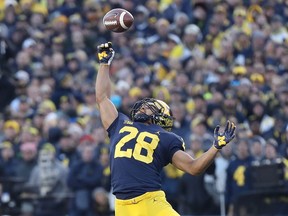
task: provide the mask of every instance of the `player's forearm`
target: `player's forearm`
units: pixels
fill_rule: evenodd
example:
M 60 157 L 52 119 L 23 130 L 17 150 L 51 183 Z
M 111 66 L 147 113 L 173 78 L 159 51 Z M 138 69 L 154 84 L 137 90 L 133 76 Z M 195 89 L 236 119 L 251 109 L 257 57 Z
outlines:
M 198 158 L 194 160 L 192 165 L 191 168 L 191 174 L 196 175 L 202 174 L 211 164 L 215 158 L 219 150 L 217 150 L 213 145 L 209 150 L 204 153 Z
M 98 104 L 102 102 L 105 98 L 110 98 L 111 92 L 111 82 L 109 74 L 110 65 L 100 64 L 100 65 L 97 76 L 95 89 L 96 93 L 96 100 Z

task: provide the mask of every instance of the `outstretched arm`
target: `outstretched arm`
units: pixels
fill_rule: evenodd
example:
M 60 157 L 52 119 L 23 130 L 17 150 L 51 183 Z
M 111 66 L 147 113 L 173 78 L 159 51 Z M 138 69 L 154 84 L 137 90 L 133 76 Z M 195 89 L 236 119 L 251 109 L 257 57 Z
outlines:
M 97 75 L 95 88 L 96 94 L 96 101 L 99 107 L 101 119 L 102 121 L 103 127 L 107 130 L 108 128 L 118 116 L 118 112 L 113 104 L 110 99 L 111 91 L 111 82 L 109 73 L 110 67 L 110 65 L 113 59 L 115 53 L 112 47 L 112 42 L 107 42 L 109 43 L 102 44 L 98 46 L 98 56 L 100 64 L 100 66 Z
M 235 131 L 236 127 L 234 123 L 230 123 L 228 120 L 225 129 L 223 133 L 219 132 L 219 130 L 220 126 L 217 126 L 214 131 L 214 142 L 210 149 L 200 156 L 199 158 L 195 159 L 185 152 L 180 150 L 176 152 L 173 156 L 172 161 L 173 165 L 177 167 L 179 169 L 192 175 L 198 175 L 204 172 L 211 164 L 215 158 L 219 150 L 231 141 L 235 136 Z

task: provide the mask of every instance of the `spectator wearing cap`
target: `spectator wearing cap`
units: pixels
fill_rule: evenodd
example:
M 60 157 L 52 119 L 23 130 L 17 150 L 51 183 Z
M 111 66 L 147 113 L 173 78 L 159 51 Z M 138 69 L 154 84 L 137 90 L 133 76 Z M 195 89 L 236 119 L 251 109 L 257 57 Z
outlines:
M 43 215 L 51 216 L 54 215 L 65 215 L 67 211 L 67 196 L 69 191 L 67 187 L 66 181 L 68 170 L 57 160 L 55 147 L 50 143 L 44 143 L 39 151 L 38 162 L 36 166 L 32 170 L 29 180 L 25 186 L 25 192 L 29 195 L 35 195 L 40 198 L 37 201 L 37 205 L 34 206 L 34 214 L 38 216 Z
M 182 38 L 181 38 L 186 48 L 192 52 L 191 54 L 193 57 L 197 57 L 202 58 L 203 56 L 203 48 L 201 44 L 202 38 L 202 34 L 200 29 L 197 25 L 193 24 L 189 24 L 185 26 Z
M 175 34 L 182 38 L 182 37 L 184 33 L 185 26 L 187 26 L 188 25 L 190 20 L 189 19 L 188 15 L 186 13 L 178 11 L 174 16 L 174 19 L 172 25 L 171 23 L 170 32 Z
M 177 35 L 170 33 L 170 27 L 169 29 L 170 24 L 168 20 L 164 18 L 160 18 L 155 24 L 156 31 L 157 33 L 149 37 L 148 38 L 147 40 L 149 44 L 155 43 L 159 43 L 162 44 L 161 47 L 161 49 L 165 49 L 165 44 L 167 44 L 170 38 L 177 38 L 178 41 L 180 41 L 180 39 Z
M 240 85 L 240 81 L 241 79 L 246 77 L 248 72 L 246 66 L 240 65 L 233 65 L 235 66 L 231 67 L 231 71 L 233 75 L 230 82 L 230 86 L 235 87 L 239 86 Z M 250 83 L 251 85 L 251 82 Z
M 76 31 L 81 31 L 83 27 L 83 18 L 82 20 L 81 14 L 77 13 L 75 13 L 69 17 L 69 28 L 71 32 Z
M 227 28 L 231 25 L 231 21 L 232 20 L 228 19 L 228 15 L 227 6 L 225 4 L 221 4 L 221 2 L 214 7 L 214 8 L 212 17 L 210 19 L 215 21 L 215 23 L 216 23 L 220 26 L 220 30 L 223 31 L 227 30 Z
M 138 5 L 135 10 L 134 19 L 135 19 L 134 22 L 135 30 L 137 33 L 137 37 L 146 38 L 150 36 L 155 33 L 155 31 L 151 26 L 149 22 L 150 12 L 144 5 Z
M 28 123 L 30 117 L 27 117 L 27 118 L 20 115 L 16 115 L 18 116 L 14 116 L 14 120 L 17 120 L 17 122 L 20 126 L 21 124 L 21 129 L 18 134 L 17 136 L 17 140 L 13 146 L 13 148 L 15 152 L 15 157 L 18 158 L 20 157 L 19 152 L 20 154 L 20 147 L 23 142 L 34 142 L 38 143 L 39 142 L 41 138 L 38 129 L 32 126 Z
M 36 41 L 35 40 L 31 38 L 28 38 L 24 40 L 22 44 L 22 49 L 31 55 L 29 56 L 32 57 L 32 47 L 33 49 L 36 45 Z
M 42 138 L 40 142 L 40 146 L 42 146 L 42 144 L 48 142 L 48 141 L 50 138 L 50 131 L 51 129 L 59 126 L 58 124 L 59 118 L 55 112 L 51 112 L 49 113 L 45 113 L 45 115 L 43 121 L 41 116 L 39 116 L 39 118 L 40 122 L 38 123 L 42 123 L 41 134 L 42 134 Z M 53 144 L 55 144 L 54 142 Z
M 93 145 L 84 145 L 81 149 L 81 159 L 71 166 L 67 180 L 68 187 L 74 192 L 74 197 L 71 201 L 69 208 L 70 214 L 72 216 L 84 215 L 86 216 L 93 215 L 92 196 L 92 190 L 99 186 L 100 188 L 103 174 L 103 167 L 99 163 L 99 162 L 95 160 L 94 154 L 95 150 Z
M 2 21 L 6 26 L 10 28 L 15 26 L 17 19 L 17 9 L 16 11 L 17 6 L 17 2 L 15 3 L 11 1 L 9 2 L 10 1 L 6 2 L 5 2 L 3 10 L 3 17 Z
M 61 38 L 62 36 L 64 40 L 66 37 L 65 33 L 67 29 L 67 25 L 69 20 L 68 20 L 67 16 L 60 14 L 56 15 L 52 20 L 52 24 L 51 22 L 52 28 L 56 34 L 57 35 L 61 36 Z
M 28 74 L 29 73 L 23 70 L 20 70 L 16 72 L 14 76 L 15 81 L 16 81 L 18 86 L 22 86 L 24 87 L 28 85 L 30 81 L 30 75 Z
M 13 94 L 14 92 L 14 100 L 18 101 L 17 97 L 23 96 L 28 94 L 27 93 L 28 87 L 30 83 L 31 77 L 27 71 L 23 70 L 18 70 L 13 77 L 13 80 L 12 80 L 14 87 Z M 14 102 L 12 99 L 11 103 Z M 17 101 L 16 104 L 18 103 Z
M 26 143 L 31 142 L 36 143 L 37 147 L 40 141 L 41 137 L 39 131 L 36 127 L 30 126 L 25 126 L 27 127 L 23 127 L 23 128 L 20 134 L 19 133 L 19 137 L 20 147 L 22 143 Z
M 252 82 L 253 87 L 255 87 L 260 90 L 264 92 L 267 91 L 267 86 L 265 82 L 265 78 L 263 74 L 259 72 L 255 71 L 257 72 L 252 72 L 250 76 L 251 84 Z
M 234 24 L 230 27 L 229 27 L 225 33 L 225 35 L 227 35 L 233 39 L 234 40 L 236 39 L 236 35 L 240 32 L 243 32 L 247 34 L 247 35 L 251 35 L 252 31 L 248 21 L 246 19 L 247 12 L 246 8 L 242 6 L 237 6 L 239 7 L 235 7 L 233 11 L 233 20 Z
M 73 136 L 77 135 L 76 132 L 68 129 L 64 131 L 63 131 L 62 135 L 60 138 L 58 143 L 57 144 L 57 149 L 56 156 L 59 161 L 66 167 L 69 167 L 76 162 L 79 158 L 79 152 L 77 151 L 77 147 L 79 143 L 81 136 L 77 142 Z
M 31 10 L 32 14 L 31 12 L 30 22 L 31 28 L 36 29 L 41 29 L 45 22 L 46 22 L 47 14 L 48 16 L 48 11 L 45 5 L 40 3 L 34 3 Z
M 288 37 L 288 33 L 286 28 L 285 27 L 283 23 L 283 19 L 280 15 L 276 14 L 273 17 L 272 16 L 270 28 L 271 27 L 270 39 L 274 42 L 279 44 L 283 44 L 284 42 Z
M 223 40 L 224 36 L 224 32 L 221 31 L 221 26 L 220 24 L 215 21 L 217 20 L 211 19 L 208 24 L 207 31 L 205 32 L 204 41 L 206 42 L 211 41 L 212 45 L 212 54 L 218 56 L 221 48 L 221 41 Z
M 52 36 L 51 47 L 51 51 L 53 54 L 52 53 L 52 58 L 55 58 L 55 61 L 58 56 L 59 58 L 61 54 L 62 55 L 61 59 L 57 60 L 57 62 L 55 62 L 55 65 L 52 61 L 52 70 L 55 67 L 59 67 L 59 65 L 62 61 L 62 57 L 64 62 L 65 45 L 64 42 L 64 38 L 60 36 L 54 36 L 53 38 Z
M 133 46 L 132 52 L 132 56 L 131 56 L 135 62 L 138 62 L 140 64 L 147 64 L 147 67 L 149 62 L 147 56 L 147 40 L 145 38 L 141 37 L 135 37 L 131 42 L 131 49 Z
M 32 105 L 30 102 L 30 98 L 25 95 L 23 95 L 16 98 L 12 101 L 10 106 L 11 108 L 10 113 L 11 111 L 11 116 L 14 118 L 18 118 L 20 123 L 24 124 L 26 119 L 30 118 L 33 114 L 34 111 L 31 106 Z M 18 101 L 18 105 L 17 103 Z
M 154 88 L 153 93 L 152 91 L 153 97 L 166 102 L 166 103 L 170 103 L 171 99 L 171 96 L 169 91 L 167 87 L 163 86 L 159 86 L 159 87 Z
M 19 123 L 15 120 L 6 120 L 4 123 L 3 129 L 4 134 L 4 138 L 2 139 L 9 141 L 13 144 L 19 143 L 18 142 L 18 136 L 21 130 Z
M 236 62 L 238 58 L 244 58 L 244 61 L 247 66 L 248 63 L 248 65 L 252 63 L 253 53 L 253 51 L 251 41 L 251 37 L 244 32 L 240 32 L 235 35 L 234 49 Z

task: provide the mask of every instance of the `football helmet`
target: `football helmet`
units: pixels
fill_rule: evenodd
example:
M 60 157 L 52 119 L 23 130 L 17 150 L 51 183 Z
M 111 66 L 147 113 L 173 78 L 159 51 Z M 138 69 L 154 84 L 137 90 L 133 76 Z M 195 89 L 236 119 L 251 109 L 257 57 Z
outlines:
M 150 98 L 143 98 L 145 99 L 136 102 L 133 106 L 130 115 L 132 121 L 139 122 L 148 122 L 150 119 L 152 124 L 154 124 L 158 125 L 168 131 L 170 131 L 173 125 L 173 123 L 174 119 L 171 111 L 170 108 L 164 101 L 156 99 Z M 138 113 L 138 111 L 143 107 L 141 106 L 145 106 L 148 107 L 152 112 L 151 116 L 144 113 Z

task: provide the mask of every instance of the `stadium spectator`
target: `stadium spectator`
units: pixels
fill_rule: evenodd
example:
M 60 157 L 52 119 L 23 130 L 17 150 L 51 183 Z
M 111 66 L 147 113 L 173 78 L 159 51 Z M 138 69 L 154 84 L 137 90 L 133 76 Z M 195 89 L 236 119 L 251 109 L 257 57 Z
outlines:
M 227 175 L 226 182 L 225 197 L 228 210 L 228 215 L 234 215 L 234 206 L 237 202 L 237 198 L 242 194 L 248 191 L 251 187 L 251 182 L 250 175 L 248 170 L 250 165 L 251 165 L 253 159 L 250 155 L 249 150 L 249 142 L 250 142 L 247 138 L 243 138 L 243 139 L 238 140 L 237 144 L 235 147 L 236 158 L 230 162 L 227 168 Z
M 17 207 L 19 206 L 21 213 L 29 215 L 28 214 L 28 213 L 32 214 L 33 213 L 32 208 L 33 210 L 33 201 L 27 199 L 27 201 L 23 195 L 25 184 L 27 184 L 30 178 L 32 171 L 37 164 L 37 145 L 39 144 L 29 141 L 31 142 L 24 142 L 21 144 L 20 151 L 20 156 L 16 170 L 16 174 L 17 182 L 15 182 L 13 189 L 14 197 Z
M 102 186 L 101 183 L 103 175 L 103 167 L 99 163 L 99 162 L 95 160 L 94 153 L 94 146 L 90 145 L 86 145 L 81 148 L 81 159 L 71 166 L 67 180 L 68 187 L 71 189 L 75 196 L 71 200 L 71 206 L 69 207 L 70 215 L 73 216 L 87 216 L 94 215 L 93 210 L 92 193 L 95 188 Z
M 0 165 L 0 173 L 2 185 L 2 191 L 3 191 L 9 194 L 10 193 L 12 192 L 12 188 L 15 181 L 17 165 L 18 165 L 16 158 L 14 157 L 15 153 L 13 149 L 13 145 L 11 142 L 7 141 L 3 141 L 1 144 Z
M 254 162 L 261 162 L 263 160 L 264 154 L 265 151 L 264 151 L 266 143 L 266 142 L 263 137 L 259 136 L 255 136 L 251 138 L 251 144 L 250 149 L 251 155 L 253 158 Z
M 179 181 L 178 191 L 178 195 L 180 199 L 179 204 L 180 214 L 187 215 L 217 215 L 218 213 L 216 203 L 214 203 L 213 197 L 208 188 L 208 185 L 204 178 L 208 175 L 213 179 L 215 168 L 214 162 L 206 171 L 206 172 L 200 175 L 194 176 L 185 173 Z M 203 145 L 203 141 L 202 137 L 191 135 L 190 142 L 190 147 L 187 151 L 192 157 L 197 158 L 204 153 L 202 145 Z
M 98 187 L 94 189 L 92 194 L 93 200 L 93 215 L 96 216 L 110 216 L 114 215 L 114 213 L 110 206 L 109 199 L 109 195 L 105 189 L 101 187 Z
M 65 215 L 67 211 L 67 206 L 68 188 L 66 183 L 67 173 L 67 169 L 57 160 L 55 156 L 56 152 L 55 147 L 49 143 L 45 143 L 42 147 L 39 152 L 38 163 L 33 169 L 29 178 L 29 180 L 25 186 L 23 192 L 27 193 L 25 198 L 36 198 L 36 203 L 33 207 L 34 213 L 36 215 L 45 215 L 49 216 L 56 215 Z

